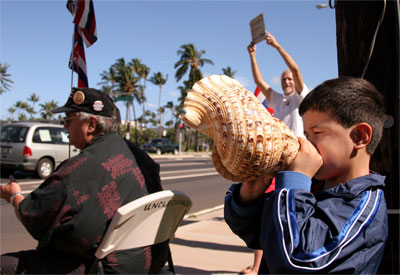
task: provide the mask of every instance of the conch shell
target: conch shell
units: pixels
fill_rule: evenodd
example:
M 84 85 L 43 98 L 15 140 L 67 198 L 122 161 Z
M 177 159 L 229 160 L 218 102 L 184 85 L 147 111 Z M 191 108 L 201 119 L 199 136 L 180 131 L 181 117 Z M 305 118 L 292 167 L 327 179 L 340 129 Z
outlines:
M 204 78 L 197 82 L 188 93 L 184 103 L 185 114 L 180 116 L 181 120 L 189 126 L 209 136 L 214 142 L 212 153 L 213 164 L 221 176 L 232 181 L 251 181 L 266 175 L 272 175 L 288 167 L 295 157 L 299 149 L 299 143 L 294 133 L 280 120 L 271 116 L 267 110 L 253 94 L 247 90 L 237 81 L 225 75 L 213 75 Z

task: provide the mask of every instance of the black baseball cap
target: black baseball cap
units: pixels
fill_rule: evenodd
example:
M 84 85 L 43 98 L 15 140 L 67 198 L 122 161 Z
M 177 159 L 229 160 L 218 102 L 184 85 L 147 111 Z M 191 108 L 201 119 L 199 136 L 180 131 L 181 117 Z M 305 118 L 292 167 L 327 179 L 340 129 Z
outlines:
M 64 106 L 55 108 L 51 110 L 52 113 L 71 112 L 83 112 L 108 117 L 112 117 L 113 115 L 114 108 L 118 108 L 114 104 L 110 96 L 98 90 L 91 88 L 72 88 L 71 93 L 67 101 Z

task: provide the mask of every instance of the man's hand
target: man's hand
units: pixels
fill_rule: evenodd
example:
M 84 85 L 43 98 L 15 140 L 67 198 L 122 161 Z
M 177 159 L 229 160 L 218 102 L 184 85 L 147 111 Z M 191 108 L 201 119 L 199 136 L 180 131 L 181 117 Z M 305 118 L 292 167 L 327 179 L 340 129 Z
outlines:
M 256 46 L 254 42 L 252 42 L 248 45 L 247 49 L 250 55 L 255 55 L 256 53 Z
M 263 177 L 251 182 L 243 182 L 240 191 L 240 204 L 245 205 L 249 204 L 253 202 L 261 196 L 268 188 L 272 181 L 273 177 L 273 175 L 268 175 L 264 177 Z
M 21 188 L 19 184 L 16 182 L 12 181 L 6 185 L 1 185 L 0 188 L 0 194 L 1 198 L 5 200 L 9 203 L 10 203 L 10 198 L 11 194 L 18 192 L 21 192 Z
M 275 48 L 281 47 L 280 46 L 280 45 L 275 38 L 275 37 L 268 32 L 264 32 L 266 33 L 265 39 L 267 44 Z
M 288 168 L 287 170 L 303 173 L 304 174 L 311 178 L 314 176 L 321 167 L 323 163 L 322 157 L 312 143 L 307 140 L 307 139 L 299 137 L 298 139 L 300 144 L 300 148 L 294 160 Z

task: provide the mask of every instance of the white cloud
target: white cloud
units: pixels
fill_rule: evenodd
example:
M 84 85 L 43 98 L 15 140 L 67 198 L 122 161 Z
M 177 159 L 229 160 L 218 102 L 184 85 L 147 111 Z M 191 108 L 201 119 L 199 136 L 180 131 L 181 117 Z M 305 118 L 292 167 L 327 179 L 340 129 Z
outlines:
M 176 90 L 170 90 L 166 92 L 171 96 L 175 98 L 178 98 L 180 96 L 180 92 L 179 92 Z
M 152 85 L 150 85 L 146 84 L 146 92 L 145 90 L 146 94 L 150 93 L 149 94 L 154 92 L 158 92 L 159 91 L 159 87 L 150 82 L 151 83 L 147 82 L 150 84 Z
M 280 76 L 272 76 L 271 80 L 271 84 L 278 85 L 282 84 L 281 83 L 281 79 Z
M 245 87 L 252 86 L 250 85 L 255 85 L 252 80 L 250 80 L 247 78 L 243 76 L 235 76 L 235 79 L 239 82 Z

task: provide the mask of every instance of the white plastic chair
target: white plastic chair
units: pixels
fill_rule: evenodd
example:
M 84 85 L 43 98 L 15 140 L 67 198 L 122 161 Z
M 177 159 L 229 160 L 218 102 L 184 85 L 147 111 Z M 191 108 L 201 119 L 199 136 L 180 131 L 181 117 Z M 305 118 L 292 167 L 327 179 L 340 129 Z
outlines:
M 179 191 L 166 190 L 147 195 L 131 202 L 119 208 L 116 212 L 108 229 L 95 254 L 96 260 L 90 273 L 95 270 L 97 264 L 97 271 L 103 274 L 103 269 L 100 260 L 114 251 L 137 248 L 172 240 L 176 231 L 184 216 L 190 209 L 192 205 L 191 199 L 186 195 Z M 170 251 L 169 252 L 169 270 L 175 274 Z

